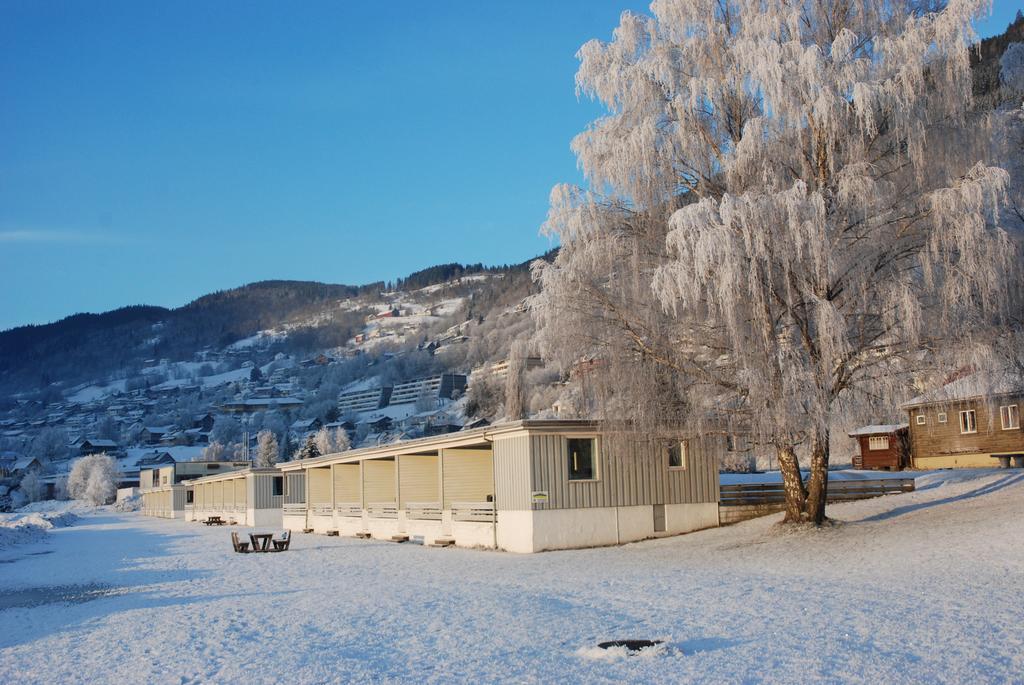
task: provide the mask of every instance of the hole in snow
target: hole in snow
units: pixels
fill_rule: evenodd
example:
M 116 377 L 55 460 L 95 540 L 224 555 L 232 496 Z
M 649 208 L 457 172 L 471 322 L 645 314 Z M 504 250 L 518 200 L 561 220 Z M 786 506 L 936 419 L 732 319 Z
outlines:
M 629 653 L 635 653 L 641 650 L 663 644 L 663 640 L 643 640 L 633 639 L 631 640 L 616 640 L 599 643 L 598 647 L 606 650 L 615 647 L 624 647 Z

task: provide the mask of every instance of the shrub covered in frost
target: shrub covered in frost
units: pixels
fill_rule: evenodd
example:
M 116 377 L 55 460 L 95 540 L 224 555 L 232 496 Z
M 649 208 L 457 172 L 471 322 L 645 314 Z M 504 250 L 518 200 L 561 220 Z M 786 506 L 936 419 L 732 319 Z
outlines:
M 72 498 L 85 501 L 97 505 L 104 504 L 113 499 L 116 493 L 116 477 L 117 473 L 115 461 L 105 454 L 97 454 L 84 457 L 75 463 L 68 479 L 68 491 Z

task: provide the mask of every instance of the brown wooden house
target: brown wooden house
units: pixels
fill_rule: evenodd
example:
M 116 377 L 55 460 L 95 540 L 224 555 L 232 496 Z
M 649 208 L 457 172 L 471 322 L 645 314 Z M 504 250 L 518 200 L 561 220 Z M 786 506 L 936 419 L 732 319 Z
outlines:
M 974 374 L 951 382 L 936 391 L 917 397 L 903 406 L 908 413 L 912 463 L 915 468 L 970 468 L 1015 465 L 1024 466 L 1024 432 L 1021 428 L 1020 414 L 1024 404 L 1024 382 L 1008 377 L 994 383 L 986 381 L 980 374 Z
M 853 465 L 854 469 L 897 471 L 910 465 L 908 424 L 888 424 L 863 426 L 847 434 L 858 441 L 860 451 L 859 455 L 854 457 Z

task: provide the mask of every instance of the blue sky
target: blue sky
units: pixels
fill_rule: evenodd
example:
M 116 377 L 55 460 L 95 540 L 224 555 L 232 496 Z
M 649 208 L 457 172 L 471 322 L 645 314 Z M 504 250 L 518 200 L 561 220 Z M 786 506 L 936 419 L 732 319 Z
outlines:
M 580 179 L 568 143 L 600 110 L 574 96 L 575 50 L 590 37 L 608 38 L 622 9 L 645 10 L 647 3 L 622 0 L 375 2 L 64 2 L 0 0 L 0 329 L 137 303 L 177 306 L 208 292 L 271 277 L 355 284 L 396 277 L 442 261 L 513 263 L 533 257 L 550 246 L 538 233 L 554 183 Z M 1020 5 L 1001 0 L 981 34 L 1001 33 Z

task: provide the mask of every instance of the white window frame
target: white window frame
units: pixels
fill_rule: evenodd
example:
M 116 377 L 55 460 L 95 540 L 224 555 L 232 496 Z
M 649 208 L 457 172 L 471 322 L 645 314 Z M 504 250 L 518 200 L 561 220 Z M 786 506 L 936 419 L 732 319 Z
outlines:
M 564 463 L 566 471 L 566 478 L 569 483 L 588 483 L 600 481 L 601 472 L 600 467 L 600 451 L 601 447 L 598 435 L 571 435 L 564 437 L 563 443 L 565 459 Z M 569 447 L 569 440 L 591 440 L 593 444 L 593 477 L 588 479 L 580 478 L 571 478 L 571 470 L 569 467 L 569 460 L 570 456 Z
M 688 440 L 680 440 L 671 444 L 666 450 L 666 459 L 669 471 L 684 471 L 688 469 L 689 455 L 689 447 Z M 680 459 L 680 465 L 674 467 L 671 463 L 671 452 L 672 448 L 677 446 L 679 447 Z
M 890 449 L 890 438 L 887 436 L 870 436 L 868 439 L 868 451 L 885 451 Z M 875 446 L 880 444 L 883 446 Z
M 916 425 L 926 425 L 926 415 L 923 413 L 919 413 L 916 417 Z
M 1019 406 L 1016 404 L 1000 406 L 1000 420 L 1002 430 L 1020 430 L 1020 425 Z M 1008 422 L 1007 419 L 1014 419 Z M 1014 411 L 1010 412 L 1011 408 Z
M 961 434 L 977 434 L 977 417 L 976 410 L 970 409 L 968 410 L 963 410 L 959 412 L 960 420 L 960 430 Z M 966 417 L 967 422 L 964 421 Z
M 947 413 L 945 412 L 939 412 L 937 415 L 937 419 L 938 423 L 943 424 L 947 423 L 948 419 L 947 418 Z

